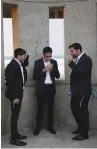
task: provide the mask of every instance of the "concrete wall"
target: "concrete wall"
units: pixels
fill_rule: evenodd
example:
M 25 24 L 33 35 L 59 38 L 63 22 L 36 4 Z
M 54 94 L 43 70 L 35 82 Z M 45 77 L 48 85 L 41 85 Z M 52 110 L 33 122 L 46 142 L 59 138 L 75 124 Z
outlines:
M 26 87 L 24 93 L 24 98 L 20 115 L 19 124 L 19 128 L 34 127 L 35 127 L 35 119 L 37 107 L 35 93 L 35 83 L 32 79 L 33 67 L 35 59 L 38 59 L 42 54 L 42 50 L 45 46 L 49 45 L 49 6 L 65 6 L 66 10 L 66 15 L 64 19 L 65 27 L 65 36 L 64 40 L 65 44 L 65 55 L 68 55 L 69 49 L 68 51 L 68 47 L 71 43 L 75 42 L 79 42 L 81 43 L 83 47 L 83 51 L 84 51 L 92 58 L 93 62 L 92 85 L 97 89 L 97 45 L 96 41 L 97 37 L 97 29 L 96 24 L 97 26 L 96 6 L 96 2 L 92 0 L 80 2 L 81 1 L 71 2 L 65 2 L 49 3 L 42 3 L 22 2 L 10 0 L 4 0 L 4 2 L 8 2 L 18 4 L 19 12 L 19 47 L 21 47 L 27 50 L 28 54 L 30 54 L 30 64 L 28 68 L 28 79 Z M 75 126 L 75 122 L 71 113 L 69 104 L 70 102 L 70 97 L 68 97 L 69 83 L 69 78 L 70 70 L 68 67 L 66 57 L 65 60 L 65 69 L 66 73 L 65 76 L 66 76 L 65 80 L 56 81 L 57 85 L 57 90 L 55 104 L 55 123 L 56 125 L 63 124 Z M 90 120 L 91 126 L 92 128 L 96 127 L 97 129 L 97 101 L 94 103 L 89 105 L 90 113 Z M 1 122 L 5 124 L 3 129 L 5 129 L 4 133 L 9 131 L 9 114 L 8 116 L 4 115 L 4 110 L 2 110 L 2 117 L 5 121 Z M 7 102 L 3 102 L 3 108 Z M 1 99 L 6 101 L 6 99 L 4 100 L 4 97 Z M 7 104 L 8 106 L 6 107 L 9 107 L 9 103 Z M 6 118 L 7 116 L 8 120 L 7 122 Z
M 4 48 L 3 32 L 3 17 L 1 19 L 1 28 L 2 26 L 1 35 L 1 39 L 2 37 L 1 42 L 1 126 L 2 130 L 1 128 L 1 133 L 4 134 L 8 132 L 9 128 L 9 122 L 8 118 L 9 114 L 8 115 L 9 110 L 9 106 L 8 101 L 5 97 L 5 93 L 4 78 L 4 51 L 3 46 Z M 1 6 L 1 8 L 1 16 L 3 16 L 3 15 L 2 11 L 3 13 L 2 8 Z

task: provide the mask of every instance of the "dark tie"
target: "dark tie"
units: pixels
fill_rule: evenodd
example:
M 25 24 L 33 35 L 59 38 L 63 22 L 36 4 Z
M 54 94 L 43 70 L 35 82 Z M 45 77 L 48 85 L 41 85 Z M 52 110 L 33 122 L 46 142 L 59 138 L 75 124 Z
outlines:
M 75 64 L 76 63 L 77 66 L 79 59 L 77 57 Z

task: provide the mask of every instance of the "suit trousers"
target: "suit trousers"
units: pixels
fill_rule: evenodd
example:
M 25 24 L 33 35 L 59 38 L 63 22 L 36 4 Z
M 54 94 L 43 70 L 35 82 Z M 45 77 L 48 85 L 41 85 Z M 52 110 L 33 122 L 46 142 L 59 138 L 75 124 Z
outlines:
M 14 104 L 12 99 L 11 101 L 10 99 L 11 105 L 11 120 L 10 124 L 11 128 L 11 139 L 15 140 L 16 139 L 18 134 L 17 125 L 18 120 L 21 107 L 22 101 L 22 99 L 19 99 L 19 103 L 18 104 Z
M 85 96 L 73 95 L 72 94 L 71 101 L 71 110 L 74 117 L 79 128 L 81 134 L 83 135 L 87 135 L 89 130 L 89 116 L 88 105 L 90 97 L 90 95 Z
M 48 124 L 48 128 L 52 128 L 53 126 L 53 115 L 54 103 L 54 99 L 55 93 L 53 91 L 53 85 L 45 85 L 45 89 L 43 93 L 42 94 L 38 94 L 37 97 L 37 101 L 38 107 L 36 121 L 36 129 L 39 130 L 41 129 L 43 120 L 44 107 L 46 102 L 47 102 L 48 112 L 48 117 L 47 115 L 48 119 L 47 117 Z

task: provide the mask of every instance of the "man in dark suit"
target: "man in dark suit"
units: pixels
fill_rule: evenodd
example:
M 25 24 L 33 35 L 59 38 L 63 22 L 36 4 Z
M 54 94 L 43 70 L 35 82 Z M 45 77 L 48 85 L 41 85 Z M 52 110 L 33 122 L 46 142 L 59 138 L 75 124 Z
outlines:
M 90 98 L 91 92 L 91 78 L 92 66 L 92 62 L 91 58 L 84 53 L 82 53 L 82 47 L 79 43 L 75 43 L 69 46 L 70 51 L 70 55 L 71 55 L 68 60 L 69 64 L 69 68 L 70 67 L 72 71 L 70 77 L 71 96 L 71 108 L 72 112 L 77 124 L 78 128 L 74 131 L 71 133 L 75 134 L 79 134 L 77 136 L 72 139 L 75 140 L 81 140 L 88 139 L 89 121 L 88 103 Z M 76 61 L 73 60 L 76 59 Z
M 28 59 L 26 59 L 26 55 L 28 57 L 26 54 L 26 51 L 20 48 L 19 48 L 14 51 L 14 58 L 12 60 L 7 66 L 5 70 L 6 86 L 6 91 L 5 93 L 6 97 L 10 99 L 11 105 L 11 112 L 12 110 L 11 119 L 11 139 L 10 143 L 14 145 L 21 146 L 27 145 L 26 144 L 26 143 L 19 140 L 21 139 L 25 139 L 28 137 L 20 135 L 18 132 L 17 127 L 17 123 L 19 116 L 21 106 L 23 95 L 23 90 L 25 89 L 23 89 L 27 79 L 27 72 L 25 67 L 28 65 L 25 65 L 25 61 L 28 61 Z
M 35 62 L 34 70 L 33 75 L 34 80 L 37 80 L 36 86 L 37 98 L 38 108 L 36 120 L 36 128 L 34 132 L 34 135 L 38 135 L 39 134 L 41 130 L 42 124 L 43 115 L 45 102 L 47 101 L 48 109 L 48 131 L 52 133 L 52 134 L 56 134 L 56 132 L 53 128 L 53 113 L 54 101 L 54 97 L 56 92 L 55 83 L 55 78 L 59 79 L 60 75 L 59 71 L 58 70 L 58 66 L 56 61 L 52 59 L 51 60 L 52 54 L 52 49 L 49 47 L 45 47 L 43 50 L 43 58 L 40 59 L 36 61 Z

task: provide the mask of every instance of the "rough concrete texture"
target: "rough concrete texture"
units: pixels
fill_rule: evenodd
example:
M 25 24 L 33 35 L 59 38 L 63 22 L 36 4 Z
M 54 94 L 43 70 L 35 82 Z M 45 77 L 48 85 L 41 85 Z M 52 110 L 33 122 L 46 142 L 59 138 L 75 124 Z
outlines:
M 97 146 L 97 130 L 95 129 L 96 130 L 91 130 L 91 132 L 89 134 L 90 137 L 89 140 L 79 141 L 79 142 L 71 140 L 73 139 L 71 138 L 75 135 L 70 134 L 72 133 L 70 132 L 76 128 L 70 127 L 62 127 L 61 125 L 61 128 L 56 128 L 57 134 L 55 135 L 50 134 L 47 130 L 43 129 L 38 136 L 33 136 L 32 131 L 33 130 L 28 130 L 24 132 L 20 132 L 23 134 L 27 135 L 28 137 L 28 139 L 23 141 L 27 142 L 27 146 L 23 147 L 23 148 L 27 147 L 25 148 L 96 148 Z M 2 137 L 2 141 L 1 146 L 3 148 L 17 148 L 16 146 L 12 145 L 9 144 L 10 139 L 8 135 L 6 135 Z
M 19 14 L 19 47 L 21 47 L 27 50 L 27 51 L 30 56 L 30 63 L 27 70 L 28 70 L 28 80 L 24 93 L 24 98 L 19 121 L 19 127 L 27 128 L 30 127 L 35 127 L 35 119 L 37 107 L 36 99 L 35 94 L 35 84 L 32 79 L 34 61 L 39 58 L 40 58 L 42 54 L 42 50 L 45 46 L 49 45 L 49 7 L 52 6 L 65 6 L 65 16 L 64 20 L 65 28 L 65 36 L 64 40 L 65 44 L 65 57 L 67 56 L 69 51 L 68 48 L 69 45 L 74 42 L 79 42 L 81 43 L 83 47 L 83 51 L 84 51 L 91 57 L 93 61 L 92 84 L 95 85 L 96 91 L 97 89 L 97 41 L 96 43 L 97 35 L 97 15 L 96 17 L 97 13 L 96 14 L 97 7 L 95 1 L 91 0 L 83 2 L 73 2 L 51 3 L 40 3 L 24 2 L 9 0 L 3 0 L 6 2 L 14 3 L 18 4 Z M 65 124 L 74 126 L 75 122 L 71 113 L 69 104 L 70 102 L 70 97 L 68 97 L 69 85 L 69 78 L 70 70 L 68 67 L 66 57 L 65 60 L 65 80 L 57 81 L 57 89 L 55 105 L 55 124 Z M 97 101 L 94 102 L 89 104 L 90 114 L 90 119 L 91 127 L 93 128 L 97 127 Z M 4 114 L 4 110 L 2 110 L 2 120 L 4 132 L 3 134 L 7 132 L 6 129 L 9 128 L 9 120 L 10 112 L 8 108 L 7 114 L 8 115 Z M 5 99 L 2 94 L 2 100 L 5 100 L 1 103 L 3 108 L 4 106 L 9 107 L 9 103 L 8 105 Z M 8 117 L 8 121 L 7 122 L 6 117 Z M 2 67 L 3 69 L 3 64 Z

